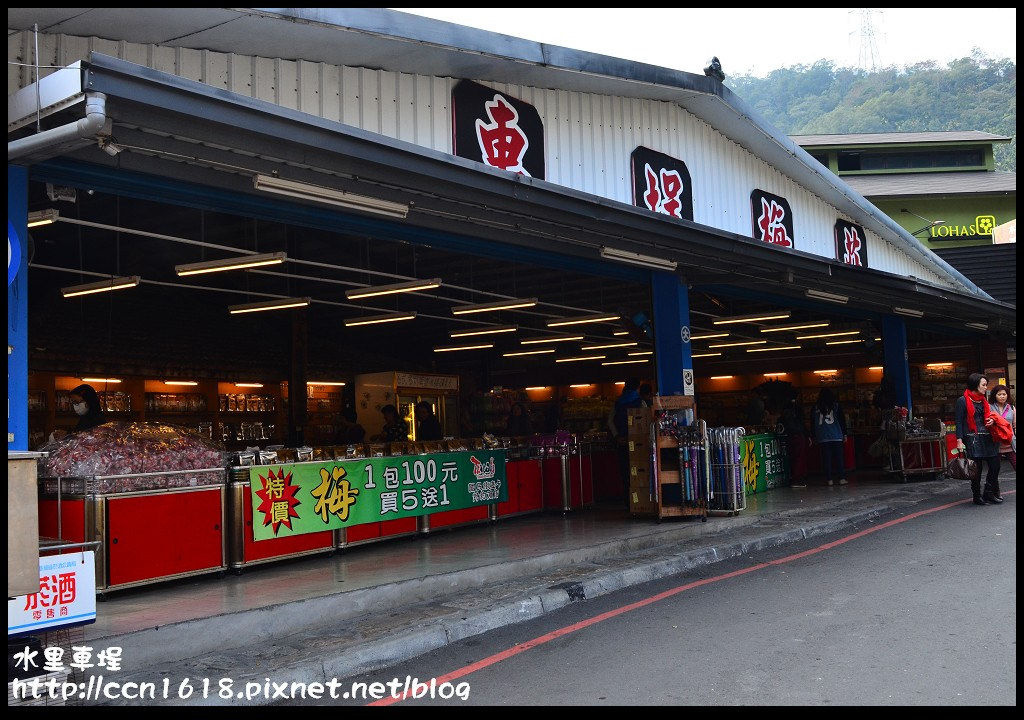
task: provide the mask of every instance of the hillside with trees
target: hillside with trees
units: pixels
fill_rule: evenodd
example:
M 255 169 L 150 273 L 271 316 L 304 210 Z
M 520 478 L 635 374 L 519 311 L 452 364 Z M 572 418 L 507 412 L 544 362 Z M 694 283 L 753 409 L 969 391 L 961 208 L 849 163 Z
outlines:
M 976 49 L 971 56 L 952 61 L 943 68 L 931 61 L 904 68 L 886 68 L 873 72 L 848 68 L 838 68 L 830 61 L 822 59 L 810 66 L 798 65 L 773 71 L 764 78 L 744 76 L 727 77 L 725 84 L 769 122 L 788 135 L 890 132 L 955 131 L 975 130 L 1012 137 L 1012 142 L 995 144 L 996 170 L 1015 172 L 1016 146 L 1016 67 L 1012 60 L 989 58 Z

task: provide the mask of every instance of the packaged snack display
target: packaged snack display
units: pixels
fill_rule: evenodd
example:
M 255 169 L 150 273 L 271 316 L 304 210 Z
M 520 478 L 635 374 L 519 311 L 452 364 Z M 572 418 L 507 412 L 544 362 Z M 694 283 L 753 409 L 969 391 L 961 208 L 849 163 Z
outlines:
M 39 460 L 38 475 L 42 478 L 65 477 L 101 477 L 88 485 L 91 492 L 109 493 L 216 484 L 226 482 L 225 468 L 228 456 L 220 444 L 183 427 L 153 422 L 108 422 L 86 431 L 71 434 L 49 443 L 39 449 L 48 455 Z M 162 475 L 131 477 L 133 473 L 170 473 Z M 190 472 L 194 470 L 205 470 L 209 472 Z M 129 477 L 102 477 L 122 475 Z

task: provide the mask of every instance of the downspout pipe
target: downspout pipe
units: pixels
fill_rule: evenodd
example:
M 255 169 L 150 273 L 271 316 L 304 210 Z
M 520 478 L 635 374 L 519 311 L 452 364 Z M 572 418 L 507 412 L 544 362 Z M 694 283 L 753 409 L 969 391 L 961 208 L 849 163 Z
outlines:
M 37 151 L 71 141 L 93 138 L 104 129 L 107 119 L 105 108 L 106 95 L 102 93 L 86 93 L 86 116 L 74 122 L 13 141 L 8 142 L 8 158 L 9 162 L 31 154 Z

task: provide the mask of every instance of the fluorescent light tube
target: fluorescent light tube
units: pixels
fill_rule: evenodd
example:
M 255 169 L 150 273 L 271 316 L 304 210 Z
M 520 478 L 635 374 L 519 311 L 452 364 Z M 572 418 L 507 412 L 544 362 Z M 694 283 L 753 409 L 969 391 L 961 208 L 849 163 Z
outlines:
M 484 344 L 468 345 L 444 346 L 435 346 L 433 349 L 434 352 L 442 352 L 481 349 L 485 349 L 494 347 L 493 343 L 482 343 Z
M 476 336 L 481 335 L 498 334 L 518 331 L 518 325 L 506 325 L 504 326 L 488 326 L 472 329 L 456 330 L 450 331 L 449 336 L 453 338 Z
M 829 345 L 835 345 L 846 344 L 859 343 L 864 341 L 861 339 L 847 339 L 849 340 L 844 340 L 828 341 L 824 344 Z
M 804 323 L 762 328 L 758 332 L 767 333 L 779 332 L 820 327 L 826 327 L 830 325 L 830 320 L 825 320 L 823 321 L 813 321 Z
M 924 312 L 922 311 L 911 308 L 899 307 L 894 307 L 893 309 L 894 313 L 905 316 L 919 318 L 924 316 Z
M 186 386 L 198 386 L 198 381 L 182 380 L 166 380 L 163 382 L 167 385 Z
M 416 311 L 395 313 L 361 317 L 360 318 L 346 319 L 344 323 L 346 327 L 350 327 L 374 324 L 394 322 L 414 319 L 417 315 Z
M 303 307 L 308 306 L 311 302 L 311 298 L 306 297 L 302 298 L 284 298 L 273 300 L 228 306 L 228 309 L 230 314 L 240 314 L 244 313 Z
M 636 341 L 630 341 L 628 342 L 617 342 L 598 345 L 594 345 L 581 347 L 581 351 L 587 352 L 597 350 L 621 347 L 627 347 L 636 346 L 640 343 Z
M 710 357 L 715 356 L 719 356 L 723 354 L 720 352 L 713 352 L 709 353 L 692 354 L 690 358 Z
M 807 297 L 824 300 L 840 304 L 846 304 L 849 298 L 845 295 L 823 291 L 815 289 L 806 289 L 805 294 Z
M 59 211 L 56 209 L 46 209 L 41 211 L 30 212 L 27 216 L 27 227 L 30 228 L 55 223 L 59 216 Z
M 576 357 L 560 358 L 556 359 L 556 363 L 567 362 L 571 362 L 593 360 L 601 360 L 605 359 L 606 355 L 594 355 L 590 356 L 580 356 Z
M 557 327 L 570 325 L 612 321 L 620 319 L 621 315 L 615 314 L 601 313 L 577 317 L 549 321 L 545 324 L 549 327 Z
M 970 328 L 984 331 L 988 329 L 988 325 L 984 323 L 976 322 L 968 322 L 964 325 Z
M 94 378 L 90 377 L 88 378 L 85 377 L 81 378 L 82 382 L 89 383 L 98 383 L 113 384 L 117 384 L 122 382 L 122 380 L 118 378 Z
M 345 292 L 347 299 L 356 299 L 423 290 L 433 289 L 441 286 L 443 281 L 439 278 L 432 278 L 379 286 L 369 286 L 362 288 L 349 290 Z
M 791 316 L 791 310 L 781 310 L 777 311 L 768 311 L 748 315 L 728 317 L 721 317 L 713 320 L 711 324 L 719 325 L 749 322 L 756 322 L 765 320 L 786 319 Z
M 515 309 L 535 306 L 538 302 L 537 298 L 528 298 L 526 299 L 510 299 L 487 303 L 462 305 L 452 307 L 452 315 L 458 315 L 469 314 L 509 309 Z
M 808 335 L 796 336 L 795 339 L 797 340 L 816 339 L 830 337 L 834 337 L 854 335 L 860 334 L 861 330 L 854 330 L 852 331 L 845 331 L 826 333 Z
M 636 359 L 632 360 L 625 360 L 615 361 L 601 362 L 602 366 L 622 365 L 627 364 L 647 363 L 650 360 L 646 359 Z
M 253 177 L 254 189 L 265 192 L 332 205 L 348 209 L 403 219 L 409 214 L 409 203 L 392 202 L 325 187 L 258 174 Z
M 344 386 L 347 384 L 345 382 L 337 381 L 307 381 L 307 386 Z
M 518 351 L 503 353 L 503 357 L 516 357 L 553 353 L 556 351 L 552 348 L 547 349 L 543 349 L 526 351 Z
M 260 383 L 236 382 L 238 383 L 234 383 L 236 387 L 261 388 L 262 388 L 264 384 Z
M 714 333 L 695 335 L 691 335 L 690 338 L 692 340 L 699 340 L 719 338 L 724 337 L 728 337 L 730 333 L 724 332 L 719 333 Z
M 249 268 L 282 263 L 286 260 L 286 253 L 282 252 L 259 254 L 187 264 L 175 265 L 175 271 L 178 276 L 184 276 Z
M 747 341 L 731 343 L 717 344 L 712 344 L 707 347 L 711 348 L 716 348 L 733 347 L 755 345 L 762 345 L 767 343 L 766 339 L 757 341 Z
M 63 297 L 67 298 L 89 294 L 125 289 L 134 287 L 138 285 L 140 281 L 140 276 L 132 276 L 114 278 L 97 282 L 65 287 L 61 290 Z
M 545 343 L 552 342 L 575 341 L 583 340 L 585 335 L 557 335 L 555 336 L 544 336 L 524 338 L 519 341 L 521 345 Z
M 653 256 L 607 247 L 600 247 L 600 254 L 602 258 L 614 260 L 625 263 L 654 269 L 675 271 L 677 267 L 677 262 Z
M 799 349 L 802 347 L 799 345 L 791 345 L 789 346 L 782 346 L 759 348 L 750 348 L 745 351 L 749 353 L 758 352 L 763 352 L 783 350 Z

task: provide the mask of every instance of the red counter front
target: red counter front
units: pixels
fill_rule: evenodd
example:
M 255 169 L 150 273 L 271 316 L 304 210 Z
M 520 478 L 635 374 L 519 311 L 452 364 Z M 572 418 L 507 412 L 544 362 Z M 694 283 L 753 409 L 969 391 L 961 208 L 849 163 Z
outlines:
M 536 459 L 507 461 L 506 466 L 508 500 L 497 504 L 497 516 L 500 518 L 525 513 L 542 511 L 542 488 L 541 461 Z

